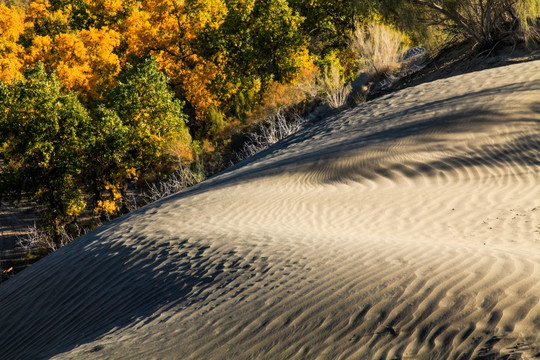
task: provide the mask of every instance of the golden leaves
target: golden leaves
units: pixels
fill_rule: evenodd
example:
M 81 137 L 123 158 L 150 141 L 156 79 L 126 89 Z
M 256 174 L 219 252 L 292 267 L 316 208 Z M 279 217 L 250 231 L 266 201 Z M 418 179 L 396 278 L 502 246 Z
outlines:
M 100 29 L 91 28 L 87 30 L 83 30 L 78 33 L 63 33 L 52 38 L 48 36 L 35 36 L 31 47 L 27 50 L 26 63 L 31 64 L 42 62 L 48 67 L 55 70 L 63 85 L 68 89 L 73 89 L 94 99 L 98 99 L 102 92 L 114 85 L 116 76 L 120 72 L 121 66 L 119 57 L 114 52 L 119 45 L 121 36 L 117 31 L 105 27 Z
M 195 109 L 197 118 L 201 119 L 205 117 L 211 107 L 219 105 L 219 101 L 209 88 L 212 81 L 220 70 L 219 65 L 214 62 L 197 55 L 193 48 L 192 43 L 206 27 L 217 28 L 223 22 L 227 12 L 224 2 L 220 0 L 198 0 L 187 4 L 183 1 L 173 0 L 152 0 L 142 3 L 132 11 L 125 24 L 126 32 L 131 35 L 127 38 L 128 52 L 141 56 L 151 54 L 155 55 L 161 69 L 175 83 L 181 88 L 186 98 Z
M 0 3 L 0 81 L 11 82 L 11 78 L 21 78 L 21 73 L 20 72 L 23 66 L 23 62 L 21 56 L 23 49 L 17 42 L 24 29 L 24 13 L 18 9 L 12 8 L 11 9 Z
M 0 32 L 2 40 L 7 41 L 11 41 L 15 42 L 19 40 L 19 36 L 24 30 L 24 14 L 21 10 L 14 8 L 10 8 L 0 3 Z
M 122 200 L 122 196 L 120 190 L 120 185 L 114 185 L 116 184 L 107 183 L 105 187 L 109 199 L 102 200 L 98 200 L 96 208 L 94 208 L 94 214 L 99 216 L 104 215 L 109 216 L 107 215 L 112 215 L 119 211 L 120 207 L 120 204 Z
M 90 11 L 93 14 L 100 17 L 104 17 L 106 16 L 111 17 L 115 16 L 120 12 L 124 10 L 124 0 L 86 0 L 85 3 L 87 4 Z
M 121 65 L 119 57 L 113 52 L 120 46 L 121 35 L 116 31 L 106 27 L 99 29 L 92 28 L 81 31 L 80 36 L 87 50 L 87 62 L 93 71 L 89 77 L 88 92 L 92 98 L 98 98 L 99 94 L 110 88 L 114 85 L 116 77 L 121 69 Z

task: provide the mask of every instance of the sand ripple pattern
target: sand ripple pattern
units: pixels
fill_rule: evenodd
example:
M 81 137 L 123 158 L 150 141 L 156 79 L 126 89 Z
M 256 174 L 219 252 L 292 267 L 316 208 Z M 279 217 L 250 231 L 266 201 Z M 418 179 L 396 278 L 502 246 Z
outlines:
M 107 224 L 32 266 L 0 287 L 0 359 L 499 359 L 540 358 L 540 61 L 459 76 L 406 89 L 319 122 L 262 153 L 201 184 Z

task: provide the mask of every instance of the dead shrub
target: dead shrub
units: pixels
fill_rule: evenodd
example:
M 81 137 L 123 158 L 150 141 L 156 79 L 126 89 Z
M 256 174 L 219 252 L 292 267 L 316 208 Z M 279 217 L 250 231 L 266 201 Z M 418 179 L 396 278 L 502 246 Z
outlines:
M 536 0 L 472 0 L 468 1 L 452 0 L 443 1 L 425 0 L 414 0 L 414 2 L 431 10 L 431 19 L 433 23 L 443 26 L 446 30 L 455 35 L 465 35 L 474 39 L 476 43 L 483 47 L 489 47 L 494 46 L 500 42 L 507 40 L 511 42 L 522 41 L 527 42 L 540 40 L 539 32 L 534 23 L 540 15 L 540 2 Z
M 17 238 L 17 246 L 18 246 L 24 249 L 29 253 L 36 250 L 39 250 L 44 253 L 53 252 L 73 241 L 74 237 L 63 228 L 61 230 L 60 236 L 58 241 L 54 241 L 45 231 L 38 227 L 35 222 L 32 226 L 28 227 L 25 236 Z
M 299 115 L 295 114 L 290 115 L 288 120 L 287 117 L 282 111 L 278 110 L 274 115 L 269 117 L 263 122 L 258 125 L 254 132 L 247 134 L 249 140 L 245 143 L 238 156 L 239 159 L 245 159 L 254 155 L 262 151 L 276 143 L 280 140 L 287 137 L 303 128 L 307 120 Z
M 193 171 L 189 166 L 180 165 L 172 174 L 168 176 L 165 180 L 153 183 L 148 186 L 148 190 L 141 195 L 149 202 L 153 202 L 168 196 L 192 186 L 204 180 L 204 175 L 200 172 Z

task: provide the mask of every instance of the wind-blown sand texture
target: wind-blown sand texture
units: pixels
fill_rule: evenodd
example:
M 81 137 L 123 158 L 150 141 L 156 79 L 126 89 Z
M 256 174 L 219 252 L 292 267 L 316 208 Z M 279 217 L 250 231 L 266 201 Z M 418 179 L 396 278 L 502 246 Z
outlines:
M 0 286 L 0 359 L 388 359 L 459 359 L 532 358 L 540 356 L 540 60 L 458 76 L 406 89 L 318 122 L 264 152 L 191 189 L 165 199 L 103 226 L 42 260 Z

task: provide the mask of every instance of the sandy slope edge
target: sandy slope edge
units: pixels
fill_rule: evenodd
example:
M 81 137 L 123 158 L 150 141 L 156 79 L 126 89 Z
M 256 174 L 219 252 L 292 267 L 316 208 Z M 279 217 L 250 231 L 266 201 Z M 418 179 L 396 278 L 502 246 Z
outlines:
M 0 359 L 75 358 L 260 359 L 410 359 L 531 358 L 540 356 L 540 60 L 454 77 L 404 90 L 319 122 L 263 153 L 190 190 L 168 198 L 104 226 L 51 255 L 0 286 Z

